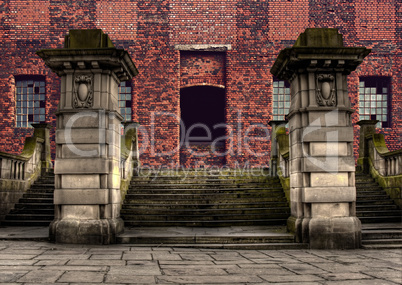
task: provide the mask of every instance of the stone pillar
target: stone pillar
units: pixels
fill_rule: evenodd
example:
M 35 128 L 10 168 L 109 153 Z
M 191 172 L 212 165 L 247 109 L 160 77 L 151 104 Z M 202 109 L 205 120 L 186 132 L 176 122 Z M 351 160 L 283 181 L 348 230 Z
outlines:
M 359 148 L 359 157 L 357 161 L 358 171 L 365 173 L 369 173 L 369 151 L 367 142 L 366 137 L 369 135 L 375 134 L 376 132 L 376 124 L 380 121 L 376 120 L 362 120 L 356 123 L 360 126 Z
M 44 147 L 42 151 L 41 158 L 41 175 L 43 175 L 49 171 L 53 166 L 51 160 L 50 139 L 50 129 L 53 127 L 49 124 L 45 123 L 41 123 L 37 124 L 30 124 L 33 126 L 34 130 L 34 137 L 38 137 L 44 139 Z
M 115 48 L 107 35 L 100 30 L 71 30 L 65 39 L 65 48 L 61 49 L 42 50 L 37 53 L 53 71 L 61 77 L 61 86 L 60 99 L 57 115 L 54 204 L 55 202 L 55 219 L 50 226 L 50 236 L 51 240 L 62 243 L 108 244 L 114 242 L 116 235 L 123 231 L 124 225 L 120 217 L 120 206 L 121 202 L 120 187 L 120 125 L 122 118 L 119 112 L 118 101 L 118 86 L 121 81 L 129 80 L 138 73 L 136 68 L 127 51 Z
M 305 29 L 299 37 L 293 47 L 282 49 L 270 72 L 281 79 L 289 80 L 291 87 L 291 105 L 288 116 L 290 133 L 290 176 L 291 216 L 288 221 L 288 229 L 295 233 L 298 242 L 309 243 L 311 249 L 349 249 L 358 248 L 361 243 L 361 224 L 356 214 L 355 164 L 353 154 L 353 129 L 351 121 L 352 111 L 347 89 L 347 77 L 371 51 L 363 47 L 344 47 L 342 36 L 336 29 Z
M 273 120 L 269 122 L 269 124 L 272 128 L 271 135 L 271 149 L 269 169 L 269 174 L 271 177 L 275 177 L 278 175 L 277 172 L 277 160 L 278 156 L 277 141 L 276 137 L 278 128 L 284 127 L 287 123 L 287 121 L 277 121 Z

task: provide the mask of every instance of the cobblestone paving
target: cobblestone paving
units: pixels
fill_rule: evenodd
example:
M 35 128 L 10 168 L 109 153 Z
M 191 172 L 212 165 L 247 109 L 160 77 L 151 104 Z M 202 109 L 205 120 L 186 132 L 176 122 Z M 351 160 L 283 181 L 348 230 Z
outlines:
M 364 285 L 381 284 L 402 284 L 402 252 L 398 250 L 363 250 L 341 251 L 291 250 L 231 250 L 201 249 L 170 247 L 141 247 L 133 245 L 90 246 L 86 245 L 62 245 L 43 242 L 25 241 L 0 241 L 0 284 L 97 284 L 101 283 L 114 284 L 272 284 L 360 284 Z

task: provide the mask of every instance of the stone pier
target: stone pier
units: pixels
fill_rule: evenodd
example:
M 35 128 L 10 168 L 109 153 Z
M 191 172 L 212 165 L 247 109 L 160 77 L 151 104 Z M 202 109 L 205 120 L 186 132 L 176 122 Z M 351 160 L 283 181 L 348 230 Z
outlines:
M 348 249 L 359 248 L 361 243 L 361 224 L 356 214 L 355 163 L 353 153 L 353 129 L 351 121 L 352 111 L 347 89 L 347 76 L 356 68 L 371 51 L 363 47 L 344 47 L 342 36 L 336 29 L 320 29 L 307 29 L 301 34 L 292 48 L 287 48 L 281 51 L 271 70 L 276 77 L 289 81 L 291 85 L 291 106 L 289 111 L 290 165 L 291 216 L 288 221 L 288 229 L 296 234 L 298 242 L 309 243 L 311 249 Z
M 55 173 L 55 191 L 54 195 L 55 211 L 55 219 L 50 226 L 50 238 L 54 241 L 62 243 L 72 243 L 105 244 L 114 243 L 116 235 L 124 230 L 124 225 L 120 215 L 121 196 L 120 191 L 120 135 L 122 118 L 119 112 L 118 99 L 118 86 L 120 82 L 129 80 L 138 73 L 136 68 L 127 51 L 115 48 L 109 37 L 100 30 L 71 30 L 65 38 L 65 48 L 59 49 L 42 50 L 37 53 L 53 71 L 61 77 L 61 89 L 57 117 Z

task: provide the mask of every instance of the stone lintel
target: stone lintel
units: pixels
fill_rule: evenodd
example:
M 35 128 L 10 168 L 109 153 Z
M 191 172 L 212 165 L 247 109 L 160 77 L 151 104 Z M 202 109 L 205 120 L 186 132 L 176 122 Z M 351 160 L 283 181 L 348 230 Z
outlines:
M 355 187 L 306 187 L 302 189 L 302 201 L 306 203 L 325 203 L 352 202 L 356 202 L 356 192 Z
M 104 205 L 109 203 L 109 189 L 56 189 L 54 192 L 54 203 L 64 205 L 64 204 L 75 205 Z

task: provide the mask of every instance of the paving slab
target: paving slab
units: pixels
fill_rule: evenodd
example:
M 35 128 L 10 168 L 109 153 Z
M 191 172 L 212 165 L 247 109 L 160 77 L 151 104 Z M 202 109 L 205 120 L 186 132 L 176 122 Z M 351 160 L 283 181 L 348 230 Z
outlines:
M 71 285 L 76 284 L 217 284 L 318 284 L 322 285 L 343 284 L 369 285 L 376 284 L 402 284 L 401 251 L 396 249 L 388 250 L 321 250 L 240 250 L 218 249 L 185 249 L 177 247 L 142 247 L 135 244 L 99 246 L 85 245 L 68 245 L 34 241 L 4 241 L 0 242 L 0 284 L 26 285 L 43 284 Z

